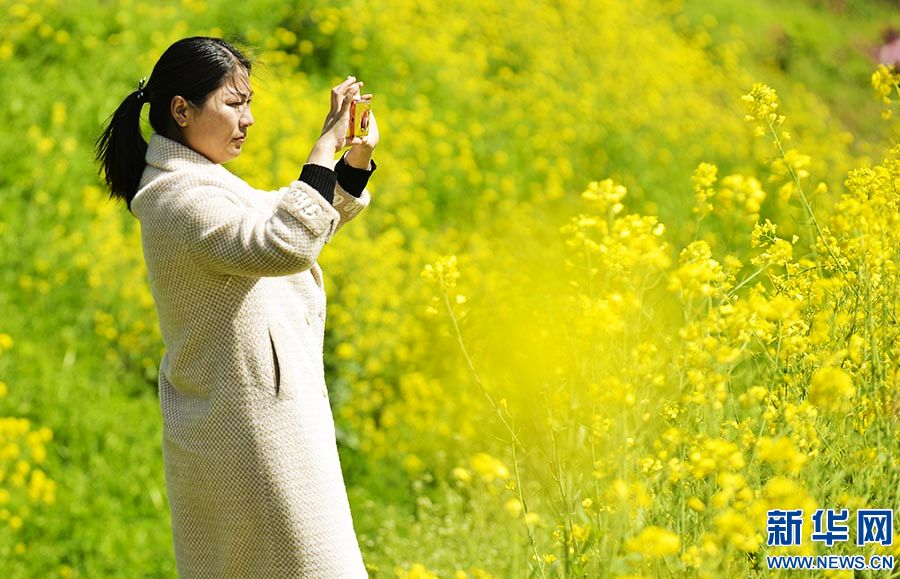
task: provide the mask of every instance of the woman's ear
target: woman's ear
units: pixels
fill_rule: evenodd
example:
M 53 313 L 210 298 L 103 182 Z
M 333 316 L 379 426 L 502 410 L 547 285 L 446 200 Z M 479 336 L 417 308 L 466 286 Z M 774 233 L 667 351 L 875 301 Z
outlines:
M 172 98 L 171 105 L 171 114 L 176 124 L 181 127 L 185 127 L 190 120 L 192 111 L 190 105 L 184 97 L 177 95 Z

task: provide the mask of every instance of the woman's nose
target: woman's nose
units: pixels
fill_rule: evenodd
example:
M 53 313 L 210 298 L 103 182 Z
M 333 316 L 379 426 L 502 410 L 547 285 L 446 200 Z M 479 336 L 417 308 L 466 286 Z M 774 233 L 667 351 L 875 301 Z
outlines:
M 242 126 L 248 127 L 254 124 L 254 119 L 252 114 L 248 107 L 242 116 L 241 121 Z

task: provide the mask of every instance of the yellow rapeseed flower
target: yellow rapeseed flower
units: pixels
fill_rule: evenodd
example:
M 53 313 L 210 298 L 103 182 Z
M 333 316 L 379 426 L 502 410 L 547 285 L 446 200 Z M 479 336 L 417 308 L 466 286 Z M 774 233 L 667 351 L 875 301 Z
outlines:
M 733 174 L 723 178 L 716 194 L 717 200 L 716 214 L 725 217 L 736 217 L 743 221 L 753 223 L 758 220 L 761 206 L 766 196 L 759 179 L 738 174 Z
M 681 547 L 681 540 L 678 535 L 664 528 L 657 526 L 647 526 L 638 535 L 626 541 L 626 551 L 633 553 L 637 553 L 647 558 L 651 558 L 662 557 L 678 553 Z
M 762 542 L 762 536 L 756 529 L 752 521 L 748 519 L 745 515 L 733 509 L 729 509 L 724 512 L 715 518 L 714 523 L 721 537 L 738 549 L 749 553 L 757 550 Z
M 694 568 L 699 567 L 702 559 L 701 553 L 699 547 L 694 544 L 686 549 L 684 553 L 681 557 L 682 562 L 688 567 Z
M 581 196 L 589 205 L 593 209 L 602 215 L 608 212 L 613 215 L 617 215 L 625 208 L 621 202 L 627 193 L 627 189 L 624 186 L 617 184 L 611 179 L 606 179 L 602 181 L 593 181 L 589 183 L 587 189 L 582 192 Z
M 572 529 L 572 535 L 575 540 L 581 542 L 585 542 L 590 535 L 591 531 L 591 526 L 586 524 L 584 525 L 577 524 L 573 524 Z
M 706 241 L 696 240 L 682 250 L 679 256 L 680 267 L 670 275 L 668 287 L 670 291 L 676 292 L 682 299 L 716 297 L 720 295 L 724 289 L 725 276 L 721 265 L 713 258 L 711 249 Z
M 781 124 L 784 120 L 784 116 L 779 116 L 776 111 L 779 105 L 778 98 L 776 91 L 763 83 L 754 83 L 749 93 L 741 97 L 747 103 L 750 113 L 745 119 L 749 121 L 762 121 L 771 125 Z
M 436 284 L 445 289 L 450 289 L 454 287 L 460 275 L 457 265 L 457 258 L 454 254 L 447 256 L 443 256 L 433 263 L 426 265 L 421 272 L 421 276 L 430 282 Z
M 414 454 L 410 454 L 405 457 L 404 462 L 404 467 L 408 472 L 412 474 L 420 472 L 424 469 L 424 463 L 419 457 Z
M 479 452 L 472 456 L 470 463 L 473 468 L 485 481 L 489 483 L 499 478 L 504 480 L 508 478 L 510 473 L 507 467 L 499 460 L 483 452 Z
M 407 571 L 398 566 L 393 569 L 397 578 L 398 579 L 439 579 L 438 575 L 427 569 L 422 563 L 416 563 L 411 566 L 409 570 Z
M 452 474 L 455 479 L 463 484 L 468 483 L 472 480 L 472 475 L 470 471 L 462 467 L 457 467 L 452 470 Z
M 856 392 L 852 378 L 843 369 L 831 367 L 817 369 L 811 378 L 808 397 L 810 403 L 823 410 L 834 413 L 846 411 L 849 407 L 851 399 Z
M 695 171 L 692 177 L 692 182 L 695 195 L 695 205 L 692 210 L 701 219 L 711 213 L 713 209 L 712 204 L 708 202 L 715 194 L 714 186 L 717 178 L 717 173 L 718 169 L 716 165 L 708 163 L 701 163 Z
M 879 64 L 875 71 L 871 76 L 871 82 L 877 96 L 884 104 L 888 104 L 892 101 L 891 97 L 900 81 L 900 72 L 884 64 Z
M 793 443 L 790 438 L 780 437 L 774 439 L 769 437 L 761 437 L 757 443 L 757 451 L 759 459 L 763 462 L 769 463 L 774 465 L 785 472 L 795 475 L 799 473 L 801 469 L 808 459 L 807 455 L 799 451 Z
M 504 503 L 504 507 L 506 511 L 510 513 L 510 515 L 517 519 L 522 510 L 522 506 L 520 501 L 516 498 L 510 498 Z

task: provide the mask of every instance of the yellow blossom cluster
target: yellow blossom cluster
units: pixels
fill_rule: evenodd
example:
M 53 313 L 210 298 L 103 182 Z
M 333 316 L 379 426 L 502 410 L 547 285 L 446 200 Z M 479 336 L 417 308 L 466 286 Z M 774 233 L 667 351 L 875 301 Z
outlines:
M 871 75 L 871 83 L 875 91 L 877 97 L 882 101 L 884 105 L 891 105 L 895 100 L 900 100 L 900 71 L 895 67 L 891 67 L 885 64 L 880 64 Z M 883 118 L 888 119 L 891 117 L 891 108 L 885 108 L 883 112 Z
M 56 482 L 49 477 L 44 469 L 47 462 L 47 445 L 53 438 L 53 432 L 47 427 L 36 427 L 30 419 L 0 415 L 0 548 L 5 544 L 15 544 L 13 551 L 17 556 L 26 553 L 27 546 L 22 538 L 31 517 L 39 507 L 53 505 L 56 501 Z M 4 367 L 4 360 L 15 344 L 10 334 L 0 333 L 0 373 Z M 0 380 L 0 400 L 9 395 L 6 383 Z

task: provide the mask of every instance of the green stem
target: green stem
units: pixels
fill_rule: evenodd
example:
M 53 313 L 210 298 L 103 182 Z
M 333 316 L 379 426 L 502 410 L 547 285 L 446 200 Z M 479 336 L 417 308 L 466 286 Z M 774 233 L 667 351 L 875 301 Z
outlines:
M 772 134 L 777 148 L 788 169 L 797 189 L 802 202 L 815 228 L 817 236 L 822 239 L 827 251 L 837 267 L 844 273 L 847 273 L 844 267 L 833 253 L 828 243 L 823 234 L 813 211 L 805 195 L 801 184 L 791 164 L 787 161 L 785 152 L 772 122 L 767 119 L 767 123 Z M 814 236 L 812 247 L 814 258 L 818 264 L 818 252 L 816 246 L 816 239 Z
M 763 267 L 759 269 L 730 290 L 727 293 L 728 297 L 733 297 L 738 290 L 764 272 L 772 264 L 767 262 Z M 719 305 L 722 305 L 721 301 Z
M 441 290 L 444 298 L 444 302 L 451 320 L 458 342 L 470 371 L 476 383 L 503 424 L 511 435 L 511 439 L 513 455 L 513 462 L 515 477 L 515 483 L 519 493 L 519 498 L 523 508 L 523 514 L 530 543 L 542 578 L 546 577 L 541 559 L 537 551 L 535 538 L 527 520 L 528 510 L 522 488 L 520 475 L 518 467 L 518 460 L 516 450 L 516 444 L 522 444 L 518 438 L 513 427 L 507 422 L 500 409 L 485 388 L 473 364 L 463 340 L 457 319 L 452 308 L 442 275 L 440 281 Z M 510 418 L 514 417 L 510 412 Z
M 562 543 L 563 555 L 563 577 L 567 576 L 569 572 L 571 563 L 569 559 L 568 546 L 569 538 L 572 534 L 573 524 L 569 502 L 569 497 L 564 479 L 565 475 L 562 467 L 559 446 L 557 442 L 556 432 L 553 426 L 553 418 L 550 404 L 546 404 L 550 428 L 551 441 L 553 448 L 553 464 L 555 472 L 553 476 L 557 484 L 564 511 L 564 518 Z M 568 527 L 564 524 L 568 522 Z

